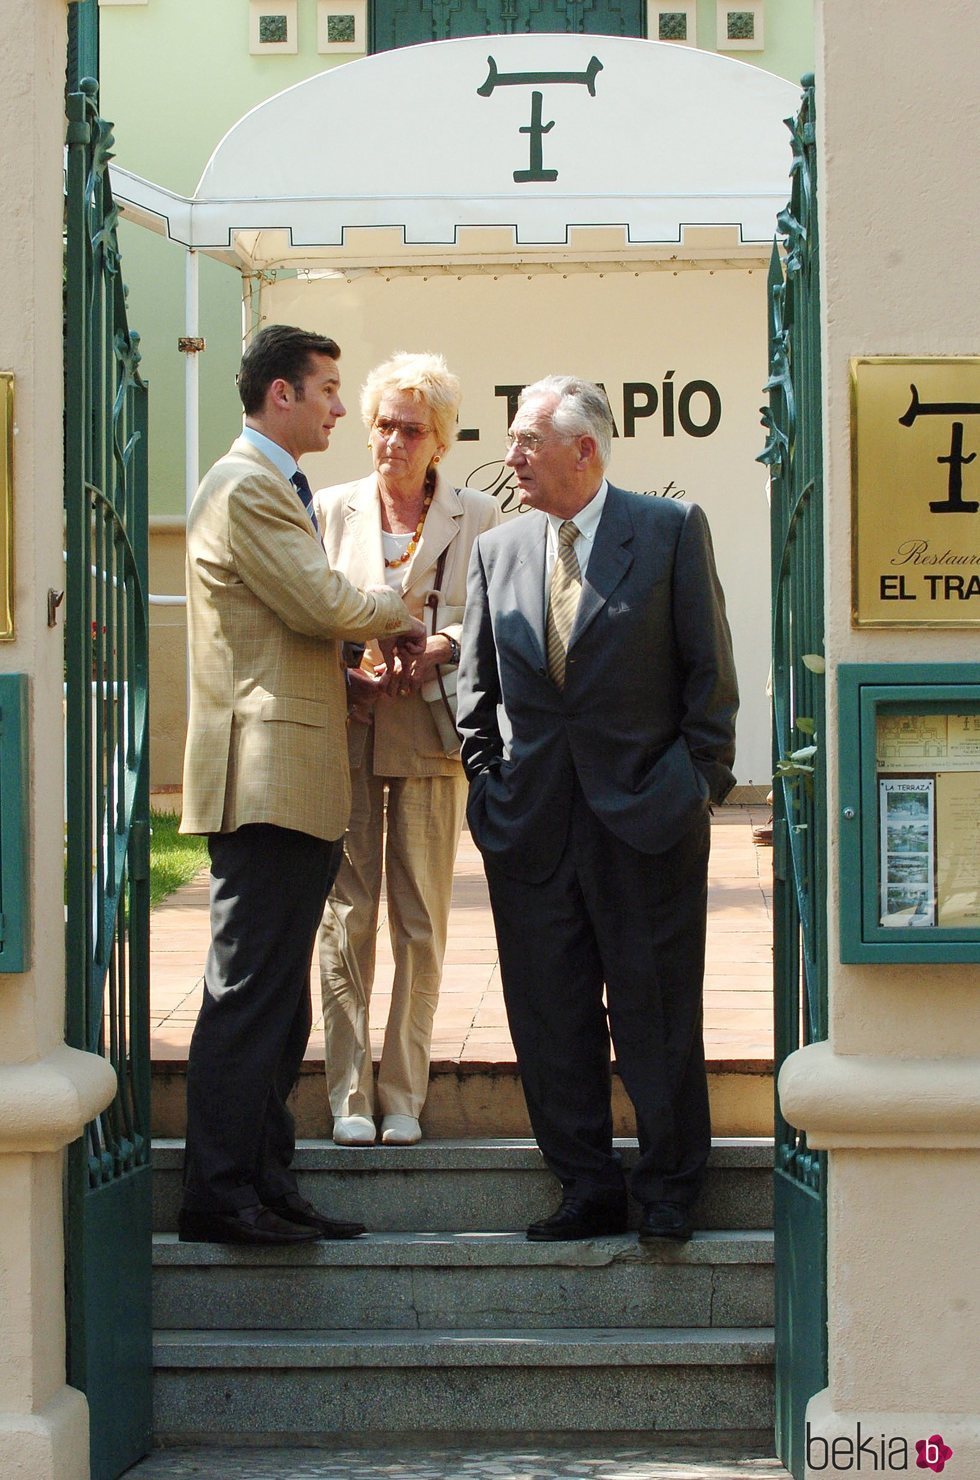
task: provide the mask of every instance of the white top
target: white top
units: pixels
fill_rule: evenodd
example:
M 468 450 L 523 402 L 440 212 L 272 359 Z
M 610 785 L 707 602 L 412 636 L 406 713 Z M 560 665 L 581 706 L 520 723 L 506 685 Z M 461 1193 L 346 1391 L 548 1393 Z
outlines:
M 382 530 L 382 548 L 385 561 L 397 560 L 404 556 L 413 537 L 412 533 L 392 533 Z M 386 585 L 397 593 L 401 593 L 406 567 L 402 565 L 392 568 L 386 564 L 384 573 Z

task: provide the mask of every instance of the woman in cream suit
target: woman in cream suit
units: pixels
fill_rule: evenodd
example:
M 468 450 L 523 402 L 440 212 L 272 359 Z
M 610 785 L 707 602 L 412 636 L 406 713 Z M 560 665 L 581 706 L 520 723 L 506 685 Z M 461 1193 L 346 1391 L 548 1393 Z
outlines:
M 496 502 L 484 492 L 454 488 L 437 469 L 454 438 L 461 388 L 439 355 L 401 353 L 370 372 L 360 404 L 375 468 L 371 477 L 318 492 L 315 504 L 329 562 L 358 585 L 387 584 L 427 626 L 426 652 L 382 681 L 374 676 L 381 653 L 370 643 L 358 667 L 349 668 L 349 742 L 353 803 L 340 871 L 323 916 L 319 945 L 328 1088 L 337 1144 L 366 1145 L 376 1140 L 376 1107 L 369 1028 L 382 871 L 387 883 L 387 908 L 395 975 L 376 1088 L 383 1143 L 408 1145 L 420 1140 L 419 1116 L 427 1093 L 432 1024 L 440 988 L 455 856 L 468 794 L 454 731 L 432 710 L 431 695 L 454 688 L 470 552 L 478 535 L 500 521 Z M 438 579 L 439 601 L 434 611 L 427 601 Z

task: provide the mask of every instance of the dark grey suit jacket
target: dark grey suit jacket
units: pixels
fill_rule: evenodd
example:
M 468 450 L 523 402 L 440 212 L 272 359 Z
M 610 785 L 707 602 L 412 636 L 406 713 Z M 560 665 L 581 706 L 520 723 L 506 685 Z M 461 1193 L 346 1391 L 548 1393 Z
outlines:
M 480 536 L 471 555 L 458 682 L 458 718 L 464 764 L 472 785 L 467 818 L 475 840 L 487 859 L 515 878 L 533 882 L 549 877 L 565 845 L 576 778 L 590 807 L 616 836 L 642 852 L 654 854 L 669 848 L 732 787 L 737 693 L 730 635 L 705 516 L 698 506 L 625 492 L 610 485 L 596 534 L 568 652 L 565 690 L 559 691 L 547 674 L 545 651 L 545 586 L 546 516 L 534 510 Z

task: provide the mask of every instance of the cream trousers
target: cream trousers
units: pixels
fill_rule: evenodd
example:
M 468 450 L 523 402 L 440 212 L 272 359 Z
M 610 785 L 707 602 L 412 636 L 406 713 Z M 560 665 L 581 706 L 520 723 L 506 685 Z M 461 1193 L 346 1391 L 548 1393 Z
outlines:
M 392 995 L 378 1074 L 377 1100 L 380 1113 L 419 1117 L 427 1092 L 433 1019 L 439 995 L 456 854 L 465 808 L 467 785 L 461 768 L 452 776 L 378 777 L 362 769 L 352 772 L 352 812 L 337 880 L 327 902 L 318 939 L 329 1102 L 334 1116 L 376 1114 L 369 1027 L 370 1002 L 374 981 L 382 870 L 386 879 L 388 924 L 394 959 Z

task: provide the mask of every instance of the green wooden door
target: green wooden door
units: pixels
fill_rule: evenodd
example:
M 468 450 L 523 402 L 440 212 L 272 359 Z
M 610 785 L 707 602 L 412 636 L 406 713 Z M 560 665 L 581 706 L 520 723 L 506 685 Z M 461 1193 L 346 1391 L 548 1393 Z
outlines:
M 639 37 L 645 36 L 645 6 L 642 0 L 371 0 L 369 11 L 369 51 L 378 52 L 422 42 L 485 35 L 524 33 L 582 33 Z
M 804 77 L 805 94 L 799 117 L 793 123 L 792 201 L 780 217 L 783 252 L 774 250 L 770 276 L 770 321 L 769 440 L 762 458 L 770 467 L 773 612 L 775 1035 L 775 1068 L 800 1046 L 827 1037 L 827 939 L 826 935 L 827 823 L 824 756 L 825 723 L 821 402 L 820 313 L 813 80 Z M 777 1100 L 775 1121 L 776 1435 L 778 1455 L 798 1480 L 804 1475 L 806 1402 L 827 1380 L 826 1253 L 826 1157 L 807 1148 L 805 1134 L 782 1118 Z
M 108 167 L 113 141 L 109 125 L 98 116 L 96 82 L 71 78 L 72 59 L 93 53 L 75 37 L 69 72 L 66 191 L 65 352 L 65 435 L 66 907 L 67 1037 L 71 1045 L 108 1058 L 117 1074 L 117 1097 L 68 1150 L 68 1379 L 90 1402 L 91 1480 L 115 1480 L 148 1450 L 152 1428 L 150 1287 L 151 1263 L 149 1080 L 149 931 L 147 693 L 147 390 L 138 373 L 138 337 L 128 331 Z M 72 25 L 98 24 L 92 0 L 84 0 Z

